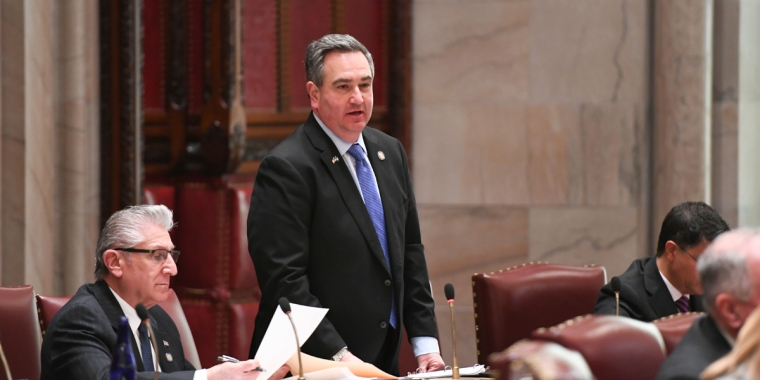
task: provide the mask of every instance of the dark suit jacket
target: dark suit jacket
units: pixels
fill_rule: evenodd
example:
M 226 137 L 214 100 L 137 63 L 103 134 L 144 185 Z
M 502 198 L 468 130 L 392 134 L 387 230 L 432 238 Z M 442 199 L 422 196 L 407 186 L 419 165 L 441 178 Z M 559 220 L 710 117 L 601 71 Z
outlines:
M 648 322 L 679 312 L 665 283 L 658 269 L 655 255 L 635 260 L 623 275 L 619 276 L 621 283 L 619 315 L 628 317 L 643 321 Z M 615 296 L 610 282 L 600 290 L 595 307 L 595 314 L 615 315 Z M 690 311 L 705 311 L 701 295 L 690 295 Z
M 346 165 L 334 144 L 312 116 L 262 160 L 252 194 L 248 223 L 249 250 L 255 266 L 262 297 L 251 346 L 250 357 L 255 355 L 281 297 L 286 296 L 292 303 L 329 308 L 329 313 L 302 348 L 304 352 L 323 358 L 330 358 L 344 346 L 362 360 L 377 363 L 387 332 L 393 291 L 398 307 L 399 321 L 403 323 L 409 337 L 437 336 L 437 328 L 420 231 L 417 210 L 405 151 L 398 140 L 367 126 L 362 132 L 369 160 L 376 176 L 385 216 L 388 247 L 392 271 L 387 266 L 379 240 L 359 191 Z M 397 358 L 400 337 L 392 348 Z M 379 151 L 384 153 L 385 160 L 379 160 Z
M 42 380 L 65 379 L 108 379 L 113 350 L 116 343 L 120 317 L 124 315 L 118 302 L 103 280 L 83 285 L 66 305 L 55 315 L 46 331 L 41 350 Z M 149 311 L 159 350 L 159 360 L 162 371 L 159 378 L 164 379 L 193 379 L 194 367 L 185 360 L 179 333 L 174 323 L 166 312 L 159 306 L 153 306 Z M 137 370 L 142 371 L 144 367 L 140 357 L 136 342 L 133 336 L 132 345 L 135 355 Z M 137 378 L 147 380 L 154 379 L 154 372 L 143 372 L 138 374 Z M 172 361 L 167 360 L 167 353 L 171 353 Z M 160 342 L 167 341 L 168 347 Z
M 656 380 L 698 380 L 702 371 L 712 363 L 731 351 L 731 347 L 718 329 L 713 319 L 709 315 L 698 318 L 684 336 L 680 343 L 664 362 L 657 376 Z

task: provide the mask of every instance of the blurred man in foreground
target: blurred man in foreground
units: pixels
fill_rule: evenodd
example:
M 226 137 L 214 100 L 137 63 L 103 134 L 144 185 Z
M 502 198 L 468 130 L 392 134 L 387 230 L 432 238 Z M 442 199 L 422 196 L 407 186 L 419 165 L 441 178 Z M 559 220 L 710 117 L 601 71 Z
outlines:
M 707 249 L 698 262 L 698 269 L 704 293 L 704 300 L 708 315 L 698 318 L 685 335 L 680 343 L 663 364 L 657 377 L 658 380 L 692 379 L 696 380 L 700 378 L 700 373 L 709 365 L 729 352 L 734 343 L 738 333 L 751 313 L 760 303 L 760 230 L 741 229 L 723 234 Z
M 647 322 L 681 312 L 704 311 L 701 295 L 702 291 L 696 266 L 698 258 L 711 242 L 720 234 L 729 230 L 729 226 L 713 208 L 702 202 L 684 202 L 673 207 L 663 221 L 657 245 L 657 255 L 635 260 L 620 278 L 621 282 L 619 315 Z M 599 294 L 595 308 L 595 314 L 604 314 L 615 315 L 616 305 L 615 295 L 610 282 L 602 288 Z
M 163 205 L 129 207 L 116 213 L 106 222 L 98 242 L 95 260 L 96 283 L 83 285 L 72 299 L 56 314 L 46 332 L 41 351 L 42 380 L 65 379 L 108 379 L 120 317 L 126 316 L 133 334 L 132 345 L 135 356 L 138 379 L 153 379 L 155 371 L 161 371 L 159 379 L 255 379 L 259 372 L 253 371 L 259 364 L 255 361 L 221 364 L 205 370 L 196 370 L 184 357 L 180 336 L 176 326 L 167 313 L 157 303 L 165 300 L 168 296 L 170 277 L 177 274 L 176 262 L 180 252 L 175 249 L 168 232 L 174 225 L 171 211 Z M 149 336 L 135 309 L 140 302 L 148 308 L 154 333 L 159 344 L 159 362 L 149 368 L 144 364 L 153 362 L 154 355 Z M 272 376 L 276 379 L 282 378 L 289 368 L 283 367 Z

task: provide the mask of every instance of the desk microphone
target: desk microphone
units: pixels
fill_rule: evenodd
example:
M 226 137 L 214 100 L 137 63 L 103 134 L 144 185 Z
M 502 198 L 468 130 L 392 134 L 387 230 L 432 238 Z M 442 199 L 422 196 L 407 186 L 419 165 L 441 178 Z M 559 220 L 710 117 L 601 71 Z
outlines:
M 135 308 L 138 316 L 147 327 L 149 332 L 154 353 L 154 365 L 157 366 L 159 365 L 158 348 L 155 336 L 150 323 L 149 316 L 147 309 L 142 303 L 138 303 Z M 154 380 L 158 380 L 159 373 L 154 366 L 153 370 L 154 372 Z
M 616 303 L 615 314 L 617 316 L 619 316 L 619 305 L 620 299 L 621 283 L 620 279 L 616 276 L 611 278 L 611 285 L 612 289 L 615 294 Z
M 453 284 L 447 283 L 444 287 L 445 296 L 449 305 L 451 318 L 452 334 L 452 348 L 453 358 L 452 379 L 459 379 L 460 377 L 458 363 L 457 364 L 456 347 L 455 322 L 454 315 L 454 308 L 453 310 L 455 294 Z
M 5 371 L 6 379 L 11 380 L 12 379 L 9 366 L 1 344 L 0 345 L 0 358 L 4 367 Z
M 291 315 L 291 309 L 289 301 L 286 297 L 281 297 L 279 300 L 279 305 L 282 310 L 288 317 L 291 323 L 295 337 L 296 341 L 298 358 L 299 368 L 299 375 L 298 380 L 305 380 L 303 373 L 302 363 L 301 356 L 300 344 L 296 328 Z

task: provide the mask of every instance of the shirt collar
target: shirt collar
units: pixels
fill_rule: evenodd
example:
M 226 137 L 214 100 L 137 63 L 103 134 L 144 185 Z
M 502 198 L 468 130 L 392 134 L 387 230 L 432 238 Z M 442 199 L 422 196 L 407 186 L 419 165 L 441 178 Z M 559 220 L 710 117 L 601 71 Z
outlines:
M 344 156 L 350 148 L 354 143 L 355 142 L 347 142 L 343 140 L 339 137 L 323 123 L 323 121 L 318 117 L 316 113 L 313 113 L 314 117 L 319 125 L 322 129 L 328 136 L 334 144 L 338 150 L 341 156 Z M 355 143 L 357 143 L 361 146 L 364 151 L 366 156 L 367 150 L 363 138 L 363 133 L 360 133 L 358 139 Z
M 684 294 L 674 287 L 664 275 L 661 271 L 659 272 L 669 291 L 674 302 L 681 298 Z M 686 297 L 690 299 L 690 297 L 687 293 Z
M 135 309 L 129 305 L 126 301 L 111 288 L 109 288 L 115 297 L 128 321 L 130 328 L 135 336 L 139 336 L 137 330 L 141 324 L 141 320 L 138 315 Z

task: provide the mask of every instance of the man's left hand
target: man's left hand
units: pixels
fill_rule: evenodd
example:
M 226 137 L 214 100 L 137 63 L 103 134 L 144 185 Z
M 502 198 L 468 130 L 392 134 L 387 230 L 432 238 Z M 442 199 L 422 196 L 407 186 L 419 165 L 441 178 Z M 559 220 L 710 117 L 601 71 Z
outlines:
M 418 367 L 422 372 L 430 372 L 434 371 L 443 370 L 445 366 L 445 364 L 442 358 L 439 353 L 427 353 L 429 354 L 424 354 L 417 357 Z

